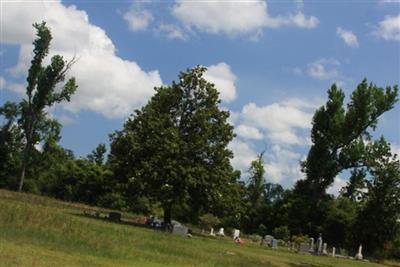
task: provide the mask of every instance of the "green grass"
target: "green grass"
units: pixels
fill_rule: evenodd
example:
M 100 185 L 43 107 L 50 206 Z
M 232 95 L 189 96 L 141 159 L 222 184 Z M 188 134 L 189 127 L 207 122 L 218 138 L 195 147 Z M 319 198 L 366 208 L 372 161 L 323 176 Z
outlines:
M 43 197 L 0 190 L 0 266 L 99 266 L 216 266 L 220 267 L 249 266 L 321 267 L 338 266 L 361 267 L 384 266 L 378 264 L 326 257 L 319 257 L 307 255 L 301 255 L 285 250 L 274 250 L 262 247 L 249 241 L 244 246 L 235 245 L 230 238 L 222 239 L 213 239 L 195 236 L 191 239 L 130 225 L 118 224 L 99 219 L 82 216 L 84 211 L 108 212 L 100 209 L 79 204 L 63 202 Z M 124 214 L 124 216 L 134 218 L 134 215 Z

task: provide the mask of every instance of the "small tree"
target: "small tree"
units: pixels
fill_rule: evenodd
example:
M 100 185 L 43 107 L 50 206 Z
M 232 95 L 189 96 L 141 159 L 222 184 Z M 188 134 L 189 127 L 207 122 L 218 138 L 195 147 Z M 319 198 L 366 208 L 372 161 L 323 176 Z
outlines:
M 50 31 L 45 22 L 33 25 L 37 32 L 37 39 L 33 42 L 34 48 L 33 52 L 34 56 L 31 62 L 31 67 L 29 68 L 27 80 L 28 84 L 26 90 L 27 99 L 25 99 L 20 103 L 21 115 L 19 122 L 22 126 L 25 142 L 23 152 L 18 191 L 22 191 L 27 166 L 30 156 L 31 150 L 33 145 L 40 141 L 40 136 L 37 131 L 40 125 L 46 118 L 45 108 L 57 103 L 64 101 L 70 101 L 70 97 L 75 91 L 77 87 L 74 78 L 71 78 L 65 83 L 60 92 L 56 92 L 56 86 L 65 80 L 65 75 L 70 68 L 74 61 L 66 62 L 60 55 L 56 55 L 51 58 L 51 64 L 45 67 L 42 65 L 44 58 L 48 55 L 50 43 L 52 38 Z

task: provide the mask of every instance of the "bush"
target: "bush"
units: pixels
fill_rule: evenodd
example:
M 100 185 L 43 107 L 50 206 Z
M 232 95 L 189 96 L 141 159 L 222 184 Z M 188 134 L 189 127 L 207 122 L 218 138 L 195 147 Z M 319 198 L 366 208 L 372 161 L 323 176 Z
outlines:
M 221 223 L 220 219 L 212 214 L 208 213 L 199 217 L 200 223 L 204 228 L 211 228 L 211 227 L 215 228 L 217 226 Z
M 252 240 L 254 242 L 260 242 L 262 238 L 260 235 L 256 234 L 251 234 L 253 235 L 249 235 L 248 238 Z
M 273 236 L 278 239 L 285 240 L 289 240 L 290 234 L 290 232 L 287 226 L 282 226 L 275 228 L 273 231 Z

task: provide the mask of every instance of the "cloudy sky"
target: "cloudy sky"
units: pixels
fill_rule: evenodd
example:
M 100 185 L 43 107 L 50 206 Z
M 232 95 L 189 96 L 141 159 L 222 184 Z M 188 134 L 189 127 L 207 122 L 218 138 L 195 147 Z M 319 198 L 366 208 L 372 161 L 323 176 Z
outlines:
M 79 87 L 71 102 L 54 107 L 49 112 L 64 124 L 61 144 L 79 156 L 86 156 L 98 143 L 108 143 L 108 134 L 122 127 L 123 122 L 133 110 L 144 105 L 154 92 L 152 87 L 171 83 L 181 71 L 199 64 L 209 67 L 205 77 L 217 85 L 222 101 L 222 107 L 231 111 L 230 123 L 234 124 L 237 137 L 230 145 L 235 155 L 232 163 L 245 174 L 250 162 L 265 149 L 266 179 L 271 182 L 278 182 L 289 188 L 301 176 L 298 162 L 304 158 L 310 146 L 310 124 L 313 113 L 326 99 L 326 91 L 335 81 L 348 95 L 364 77 L 380 86 L 399 84 L 400 70 L 400 2 L 391 0 L 346 2 L 342 1 L 248 1 L 244 0 L 218 1 L 100 1 L 13 1 L 5 0 L 0 2 L 1 24 L 0 75 L 0 105 L 8 100 L 17 101 L 24 95 L 26 74 L 32 54 L 32 42 L 35 33 L 31 25 L 35 22 L 46 21 L 54 34 L 50 54 L 60 54 L 70 60 L 74 55 L 79 59 L 69 74 L 76 77 Z M 385 135 L 396 151 L 400 152 L 400 108 L 398 103 L 395 109 L 382 116 L 375 136 Z M 331 189 L 333 193 L 346 182 L 346 175 L 342 174 Z

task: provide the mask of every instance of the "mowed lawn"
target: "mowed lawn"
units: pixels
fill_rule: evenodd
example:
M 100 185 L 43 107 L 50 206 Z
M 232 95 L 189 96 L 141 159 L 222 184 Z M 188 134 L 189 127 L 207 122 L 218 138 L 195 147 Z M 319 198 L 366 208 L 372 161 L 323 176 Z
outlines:
M 341 266 L 368 267 L 385 265 L 340 259 L 302 255 L 285 250 L 274 250 L 262 247 L 257 244 L 249 242 L 242 246 L 234 244 L 230 238 L 220 239 L 214 239 L 196 236 L 191 239 L 136 226 L 113 223 L 104 220 L 83 216 L 84 210 L 92 210 L 96 208 L 83 205 L 63 202 L 43 197 L 0 190 L 0 266 L 41 266 L 175 266 L 209 266 L 228 267 L 241 266 L 245 267 L 252 266 L 318 267 Z

